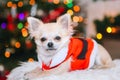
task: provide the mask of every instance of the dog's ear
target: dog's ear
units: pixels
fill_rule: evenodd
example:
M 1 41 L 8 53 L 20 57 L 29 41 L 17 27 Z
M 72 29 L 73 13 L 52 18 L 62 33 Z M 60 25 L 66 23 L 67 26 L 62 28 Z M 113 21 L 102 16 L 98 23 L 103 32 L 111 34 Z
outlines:
M 71 17 L 70 14 L 65 14 L 61 16 L 57 19 L 57 23 L 62 24 L 60 25 L 64 25 L 62 26 L 68 29 L 70 26 L 71 21 Z
M 43 24 L 44 23 L 40 20 L 36 18 L 32 17 L 28 17 L 27 19 L 28 25 L 29 23 L 28 29 L 31 37 L 35 37 L 35 36 L 40 28 Z

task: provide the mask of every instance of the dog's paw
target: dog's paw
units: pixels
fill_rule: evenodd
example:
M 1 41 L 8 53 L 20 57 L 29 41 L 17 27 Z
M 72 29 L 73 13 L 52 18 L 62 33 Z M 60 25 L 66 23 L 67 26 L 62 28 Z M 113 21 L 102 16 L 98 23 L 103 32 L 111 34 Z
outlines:
M 25 74 L 24 75 L 24 79 L 27 80 L 31 80 L 36 78 L 39 77 L 40 73 L 41 75 L 42 70 L 39 68 L 37 68 L 32 71 Z

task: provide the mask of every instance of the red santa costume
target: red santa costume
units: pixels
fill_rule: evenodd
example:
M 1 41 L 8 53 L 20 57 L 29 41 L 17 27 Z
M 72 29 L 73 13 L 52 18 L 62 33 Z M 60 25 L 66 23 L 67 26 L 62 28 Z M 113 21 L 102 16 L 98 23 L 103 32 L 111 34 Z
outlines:
M 60 54 L 57 55 L 51 60 L 50 65 L 45 65 L 44 63 L 40 64 L 43 66 L 41 66 L 43 70 L 48 70 L 54 68 L 58 66 L 62 63 L 69 59 L 70 57 L 72 58 L 70 66 L 70 71 L 75 70 L 82 70 L 91 68 L 94 64 L 95 60 L 95 58 L 97 51 L 97 44 L 94 40 L 90 39 L 75 38 L 71 38 L 70 41 L 68 48 L 64 48 L 66 49 L 61 50 Z M 66 54 L 63 54 L 61 53 L 65 53 L 66 50 Z

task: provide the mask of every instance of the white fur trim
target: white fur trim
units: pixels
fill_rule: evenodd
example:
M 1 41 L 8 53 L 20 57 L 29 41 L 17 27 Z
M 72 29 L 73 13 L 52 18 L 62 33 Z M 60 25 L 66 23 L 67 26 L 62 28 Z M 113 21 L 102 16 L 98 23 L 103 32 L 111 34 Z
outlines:
M 63 61 L 64 61 L 67 55 L 68 51 L 68 47 L 65 47 L 62 49 L 54 56 L 50 65 L 50 67 L 53 67 L 59 64 Z
M 90 62 L 88 68 L 88 69 L 92 67 L 93 66 L 95 62 L 95 58 L 97 54 L 98 48 L 97 42 L 94 40 L 93 41 L 94 45 L 90 58 Z

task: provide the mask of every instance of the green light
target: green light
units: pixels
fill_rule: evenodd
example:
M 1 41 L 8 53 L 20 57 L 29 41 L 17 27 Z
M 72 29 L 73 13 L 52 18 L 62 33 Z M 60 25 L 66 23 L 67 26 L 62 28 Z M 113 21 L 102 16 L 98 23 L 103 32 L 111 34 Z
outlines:
M 68 0 L 68 3 L 72 3 L 74 1 L 72 0 Z
M 18 29 L 22 29 L 23 27 L 23 23 L 18 23 L 18 27 L 17 25 Z
M 67 6 L 68 8 L 72 8 L 73 7 L 73 3 L 68 3 Z

